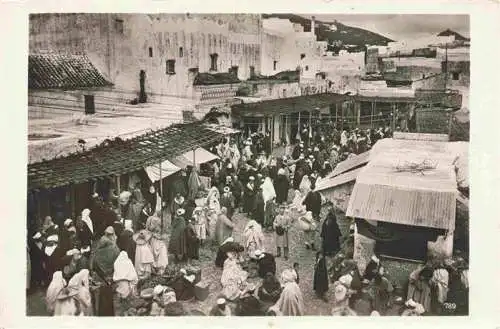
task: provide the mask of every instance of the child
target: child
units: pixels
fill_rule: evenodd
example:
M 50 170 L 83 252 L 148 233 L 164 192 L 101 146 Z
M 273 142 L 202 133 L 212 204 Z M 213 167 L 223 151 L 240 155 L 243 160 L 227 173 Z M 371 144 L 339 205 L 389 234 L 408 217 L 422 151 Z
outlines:
M 293 268 L 296 274 L 296 283 L 299 284 L 299 264 L 295 262 L 293 265 Z

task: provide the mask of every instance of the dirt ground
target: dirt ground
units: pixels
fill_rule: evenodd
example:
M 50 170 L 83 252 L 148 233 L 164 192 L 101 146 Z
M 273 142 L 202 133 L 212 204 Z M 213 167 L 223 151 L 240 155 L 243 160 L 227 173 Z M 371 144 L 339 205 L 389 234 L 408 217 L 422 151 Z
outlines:
M 288 261 L 285 261 L 283 257 L 276 258 L 277 276 L 286 268 L 291 268 L 294 262 L 299 263 L 300 288 L 303 294 L 306 307 L 305 311 L 307 315 L 329 315 L 331 310 L 331 306 L 322 300 L 317 298 L 313 291 L 313 277 L 315 252 L 305 248 L 302 233 L 293 227 L 290 233 L 290 253 Z M 211 284 L 209 297 L 204 301 L 200 301 L 184 302 L 186 309 L 197 309 L 202 311 L 207 314 L 214 305 L 221 290 L 220 278 L 223 270 L 218 268 L 214 264 L 216 248 L 207 246 L 200 248 L 200 260 L 191 263 L 202 268 L 202 280 L 208 280 Z M 45 291 L 37 291 L 27 297 L 26 304 L 27 309 L 25 313 L 29 316 L 44 316 L 48 315 L 46 310 L 44 301 Z M 233 220 L 236 224 L 233 234 L 235 241 L 241 241 L 241 235 L 245 226 L 249 219 L 243 214 L 237 213 L 233 216 Z M 265 237 L 265 250 L 274 254 L 276 253 L 276 248 L 274 238 L 274 233 L 264 233 Z M 261 280 L 257 278 L 251 278 L 249 282 L 259 283 Z M 319 245 L 319 237 L 317 237 L 317 245 Z M 167 218 L 165 222 L 170 222 Z

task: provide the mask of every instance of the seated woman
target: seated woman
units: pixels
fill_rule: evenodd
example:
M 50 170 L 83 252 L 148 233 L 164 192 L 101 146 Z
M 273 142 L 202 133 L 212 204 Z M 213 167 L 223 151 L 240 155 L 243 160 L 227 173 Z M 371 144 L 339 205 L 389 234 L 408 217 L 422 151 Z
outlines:
M 267 273 L 264 279 L 262 284 L 258 290 L 258 295 L 261 301 L 265 303 L 276 303 L 280 296 L 282 291 L 282 288 L 278 280 L 273 273 Z
M 210 316 L 224 316 L 228 317 L 232 315 L 231 309 L 227 304 L 225 298 L 221 298 L 223 297 L 217 299 L 217 305 L 216 305 L 212 308 L 210 312 Z
M 262 308 L 262 303 L 256 298 L 255 293 L 256 288 L 254 284 L 248 284 L 244 291 L 243 290 L 237 302 L 236 311 L 236 315 L 241 316 L 262 316 L 266 314 Z
M 248 277 L 248 273 L 242 269 L 238 261 L 236 252 L 228 252 L 227 254 L 228 258 L 225 260 L 222 274 L 221 279 L 222 288 L 222 293 L 227 300 L 233 301 L 239 297 L 241 293 L 241 288 L 244 284 Z
M 194 285 L 195 275 L 187 275 L 187 271 L 185 269 L 181 269 L 179 273 L 168 285 L 175 291 L 176 299 L 178 301 L 184 301 L 193 299 L 195 295 L 194 290 Z
M 264 246 L 264 236 L 262 232 L 262 226 L 254 220 L 250 220 L 245 227 L 243 234 L 243 240 L 245 249 L 249 257 L 253 258 L 255 250 L 262 250 Z

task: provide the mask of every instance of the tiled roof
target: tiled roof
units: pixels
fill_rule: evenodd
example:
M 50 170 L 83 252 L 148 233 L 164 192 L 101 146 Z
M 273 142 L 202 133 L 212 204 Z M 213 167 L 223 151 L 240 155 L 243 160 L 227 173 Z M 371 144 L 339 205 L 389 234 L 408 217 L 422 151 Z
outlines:
M 107 141 L 101 145 L 88 151 L 75 153 L 68 156 L 28 165 L 28 189 L 49 188 L 68 185 L 74 183 L 82 183 L 92 179 L 133 172 L 161 162 L 167 159 L 171 159 L 188 151 L 217 141 L 225 135 L 220 133 L 199 123 L 173 125 L 167 128 L 148 133 L 126 141 L 121 140 Z
M 86 55 L 79 55 L 55 53 L 48 53 L 46 54 L 30 54 L 28 66 L 28 85 L 29 89 L 47 89 L 51 88 L 70 89 L 75 89 L 89 87 L 102 87 L 111 85 L 93 65 Z

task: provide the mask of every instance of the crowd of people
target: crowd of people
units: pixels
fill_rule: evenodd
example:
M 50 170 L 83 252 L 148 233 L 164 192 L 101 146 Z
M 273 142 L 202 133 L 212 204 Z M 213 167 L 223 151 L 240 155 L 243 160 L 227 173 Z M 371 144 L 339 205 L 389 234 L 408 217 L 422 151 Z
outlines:
M 254 134 L 239 142 L 227 137 L 211 149 L 219 157 L 217 161 L 184 171 L 172 189 L 173 200 L 161 201 L 153 184 L 145 193 L 139 187 L 119 194 L 113 208 L 94 193 L 89 205 L 76 220 L 68 219 L 59 228 L 48 215 L 39 230 L 31 237 L 28 246 L 32 285 L 46 287 L 47 310 L 54 315 L 184 315 L 180 301 L 195 298 L 195 286 L 200 280 L 193 271 L 186 270 L 192 260 L 200 259 L 200 247 L 217 247 L 214 264 L 222 269 L 220 281 L 222 288 L 210 315 L 219 316 L 241 315 L 246 316 L 271 315 L 297 316 L 306 314 L 303 296 L 299 284 L 299 266 L 298 262 L 277 274 L 276 258 L 290 259 L 290 232 L 294 226 L 301 231 L 305 248 L 316 253 L 313 284 L 317 297 L 332 304 L 332 315 L 418 315 L 443 312 L 453 276 L 458 276 L 459 283 L 466 284 L 466 267 L 462 260 L 425 266 L 411 274 L 406 295 L 388 279 L 378 256 L 373 256 L 363 274 L 353 260 L 354 246 L 354 228 L 344 237 L 339 229 L 333 205 L 315 190 L 316 184 L 330 174 L 338 162 L 368 150 L 377 140 L 391 135 L 390 129 L 340 131 L 332 126 L 313 135 L 304 131 L 290 155 L 273 156 L 269 134 Z M 247 221 L 240 241 L 234 241 L 235 213 L 243 214 Z M 144 290 L 143 282 L 169 276 L 167 281 Z M 276 250 L 265 250 L 266 231 L 275 239 Z M 147 307 L 132 308 L 131 301 L 137 298 L 149 300 Z M 162 212 L 168 212 L 170 236 L 166 239 Z M 332 286 L 335 298 L 330 302 L 327 294 Z M 250 283 L 253 277 L 261 278 L 260 284 Z M 324 207 L 328 208 L 326 218 L 320 218 Z M 321 246 L 315 244 L 317 232 L 321 239 Z M 203 182 L 202 176 L 210 178 L 209 184 Z

